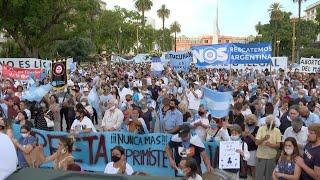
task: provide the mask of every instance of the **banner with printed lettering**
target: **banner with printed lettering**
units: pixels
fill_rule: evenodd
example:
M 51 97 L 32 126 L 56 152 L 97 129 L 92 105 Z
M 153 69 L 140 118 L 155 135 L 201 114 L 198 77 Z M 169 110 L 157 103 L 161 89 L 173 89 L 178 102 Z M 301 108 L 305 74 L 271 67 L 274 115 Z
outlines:
M 46 70 L 42 68 L 36 68 L 38 69 L 32 68 L 21 68 L 13 67 L 6 65 L 2 65 L 2 77 L 5 78 L 10 78 L 16 80 L 26 80 L 28 79 L 30 74 L 34 74 L 34 77 L 38 79 L 42 76 L 40 75 Z
M 60 89 L 65 87 L 66 84 L 67 86 L 67 70 L 66 66 L 67 66 L 66 60 L 61 60 L 59 61 L 53 62 L 52 67 L 52 84 L 55 89 Z
M 301 57 L 300 62 L 300 63 L 297 68 L 294 69 L 298 71 L 298 72 L 309 73 L 320 73 L 320 59 L 312 58 L 307 58 Z
M 51 67 L 51 61 L 49 60 L 45 60 L 33 58 L 0 58 L 0 65 L 7 65 L 11 67 L 18 68 L 22 68 L 27 69 L 29 68 L 34 69 L 50 69 Z
M 277 73 L 280 69 L 285 70 L 286 73 L 288 70 L 288 57 L 272 57 L 271 60 L 271 64 L 269 63 L 261 63 L 243 64 L 233 64 L 229 65 L 227 64 L 223 65 L 223 64 L 212 65 L 211 68 L 224 69 L 231 69 L 229 68 L 236 70 L 253 70 L 253 71 L 257 70 L 260 72 L 265 70 L 266 69 L 270 70 L 271 67 L 271 71 L 276 71 Z
M 176 72 L 185 72 L 189 71 L 190 64 L 192 61 L 192 53 L 190 52 L 185 52 L 183 51 L 179 52 L 175 52 L 171 51 L 166 54 L 166 59 L 169 59 L 170 61 L 171 68 Z
M 193 63 L 195 63 L 197 67 L 202 68 L 209 68 L 215 65 L 243 64 L 251 64 L 270 63 L 272 54 L 272 47 L 271 43 L 254 43 L 250 44 L 230 43 L 225 44 L 217 44 L 201 46 L 193 46 L 191 49 L 193 56 Z
M 75 137 L 74 150 L 72 154 L 76 162 L 80 165 L 83 170 L 99 172 L 103 172 L 107 163 L 111 161 L 111 152 L 112 148 L 118 145 L 122 146 L 125 150 L 126 158 L 127 162 L 132 166 L 135 172 L 144 172 L 151 175 L 166 176 L 174 176 L 174 171 L 170 166 L 168 158 L 165 152 L 165 148 L 171 137 L 169 134 L 156 133 L 141 135 L 124 132 L 100 132 L 96 133 L 86 133 L 80 134 Z M 43 145 L 45 155 L 47 156 L 54 153 L 58 147 L 59 139 L 69 135 L 65 132 L 55 131 L 45 131 L 33 129 L 37 137 L 39 144 Z M 217 142 L 206 142 L 205 144 L 207 153 L 212 163 L 215 163 L 215 158 L 218 151 L 216 151 L 219 145 Z M 14 135 L 17 139 L 21 137 L 20 132 L 19 125 L 14 124 L 12 127 L 13 129 Z M 41 166 L 44 168 L 53 167 L 52 161 Z

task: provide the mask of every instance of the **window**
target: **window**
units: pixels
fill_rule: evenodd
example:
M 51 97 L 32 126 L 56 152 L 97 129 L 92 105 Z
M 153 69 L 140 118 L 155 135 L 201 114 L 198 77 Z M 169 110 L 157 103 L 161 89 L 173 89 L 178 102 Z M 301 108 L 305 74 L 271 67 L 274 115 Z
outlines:
M 204 40 L 205 43 L 207 44 L 209 41 L 208 40 Z
M 229 43 L 230 41 L 231 40 L 226 40 L 226 43 Z

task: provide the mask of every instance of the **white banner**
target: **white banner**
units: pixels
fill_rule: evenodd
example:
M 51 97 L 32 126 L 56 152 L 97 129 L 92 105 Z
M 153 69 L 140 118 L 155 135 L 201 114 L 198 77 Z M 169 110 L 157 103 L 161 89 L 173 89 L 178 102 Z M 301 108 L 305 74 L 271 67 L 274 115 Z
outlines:
M 231 66 L 229 65 L 211 65 L 210 68 L 231 69 L 229 68 L 241 70 L 249 69 L 261 71 L 263 71 L 266 69 L 270 70 L 270 64 L 264 63 L 260 64 L 232 64 Z M 287 71 L 287 64 L 288 58 L 286 57 L 272 57 L 271 71 L 278 71 L 281 69 Z
M 299 72 L 308 73 L 319 73 L 320 71 L 320 59 L 310 58 L 306 58 L 302 57 L 300 60 L 300 64 L 295 70 Z
M 49 60 L 44 60 L 33 58 L 0 58 L 0 65 L 7 65 L 11 67 L 19 68 L 30 69 L 28 68 L 35 69 L 41 68 L 46 69 L 51 69 L 51 61 Z

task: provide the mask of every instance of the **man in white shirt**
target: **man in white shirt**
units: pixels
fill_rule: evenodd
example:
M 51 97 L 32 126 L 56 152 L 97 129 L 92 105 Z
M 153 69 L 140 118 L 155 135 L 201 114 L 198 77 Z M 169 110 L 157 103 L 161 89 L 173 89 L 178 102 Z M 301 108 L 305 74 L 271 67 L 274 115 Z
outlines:
M 97 132 L 91 120 L 87 117 L 86 118 L 86 113 L 84 109 L 77 109 L 76 112 L 76 118 L 72 124 L 71 128 L 71 132 L 73 133 L 84 132 Z
M 198 82 L 194 82 L 196 83 L 190 85 L 189 91 L 187 91 L 187 96 L 189 103 L 189 107 L 187 108 L 192 111 L 193 115 L 196 114 L 196 113 L 199 108 L 202 95 L 202 91 L 199 88 L 199 84 Z
M 307 142 L 308 136 L 308 128 L 304 126 L 303 127 L 303 122 L 301 118 L 297 117 L 299 118 L 293 119 L 291 123 L 291 127 L 289 127 L 285 130 L 282 141 L 283 141 L 288 137 L 292 137 L 296 139 L 297 143 L 299 148 L 300 154 L 303 154 L 305 145 L 306 145 L 308 141 Z
M 102 127 L 103 131 L 116 131 L 120 130 L 121 126 L 121 125 L 123 122 L 124 116 L 121 110 L 117 108 L 117 105 L 118 103 L 116 99 L 113 99 L 109 101 L 107 108 L 108 108 L 106 111 L 102 120 Z
M 18 162 L 17 154 L 14 145 L 9 137 L 5 134 L 0 132 L 0 155 L 1 153 L 0 162 L 0 180 L 5 179 L 9 176 L 16 170 Z
M 195 128 L 195 131 L 198 136 L 199 136 L 202 141 L 205 141 L 206 139 L 207 129 L 210 127 L 208 118 L 206 116 L 206 112 L 204 107 L 200 105 L 198 115 L 199 113 L 200 118 L 191 123 L 191 126 Z

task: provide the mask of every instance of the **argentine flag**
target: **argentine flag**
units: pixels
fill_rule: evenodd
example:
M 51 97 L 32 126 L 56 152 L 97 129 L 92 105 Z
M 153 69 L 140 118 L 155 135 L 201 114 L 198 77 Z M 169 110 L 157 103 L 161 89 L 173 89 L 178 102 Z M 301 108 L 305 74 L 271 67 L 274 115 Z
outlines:
M 230 92 L 220 92 L 214 91 L 210 89 L 206 88 L 203 89 L 204 94 L 203 99 L 205 102 L 205 106 L 208 110 L 211 115 L 216 118 L 222 118 L 227 116 L 230 110 L 230 106 L 233 98 Z
M 159 57 L 152 57 L 151 70 L 155 76 L 159 77 L 164 69 L 164 67 L 161 61 L 161 58 Z

